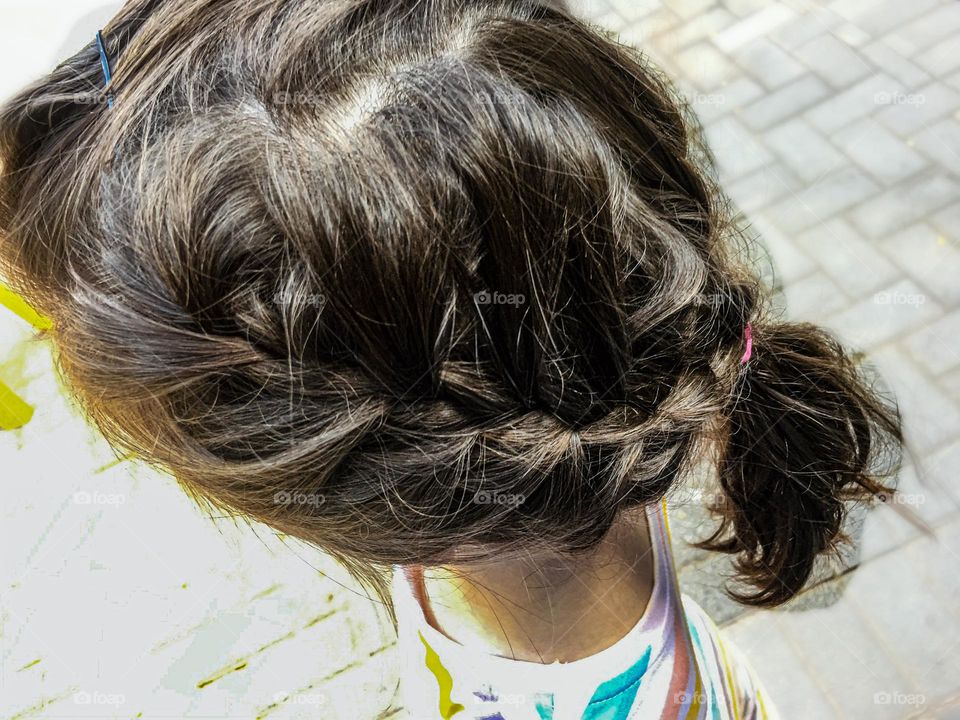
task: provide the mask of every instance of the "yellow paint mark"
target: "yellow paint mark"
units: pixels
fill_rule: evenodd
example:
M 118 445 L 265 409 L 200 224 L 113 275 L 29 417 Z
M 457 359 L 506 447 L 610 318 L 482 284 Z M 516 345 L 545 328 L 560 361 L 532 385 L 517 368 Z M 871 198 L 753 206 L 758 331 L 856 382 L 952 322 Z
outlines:
M 263 645 L 256 650 L 241 658 L 211 675 L 197 684 L 199 690 L 222 678 L 229 674 L 246 668 L 250 659 L 283 642 L 295 637 L 297 631 L 291 631 Z
M 20 672 L 30 668 L 36 665 L 41 662 L 41 658 L 38 658 L 18 669 L 18 672 Z
M 452 686 L 452 676 L 442 663 L 438 655 L 427 642 L 422 633 L 418 632 L 421 641 L 426 649 L 425 665 L 437 679 L 439 688 L 439 709 L 441 717 L 447 720 L 465 708 L 462 704 L 452 702 L 451 698 Z
M 335 614 L 339 610 L 337 609 L 329 611 L 320 614 L 316 616 L 307 622 L 303 627 L 303 629 L 307 629 L 328 618 Z
M 213 683 L 231 673 L 245 669 L 248 664 L 245 660 L 222 669 L 197 684 L 197 688 L 201 689 Z
M 92 472 L 95 474 L 102 473 L 116 466 L 133 458 L 133 454 L 128 454 L 122 456 L 99 467 Z
M 936 239 L 938 245 L 942 246 L 947 244 L 947 240 L 945 236 L 941 235 L 938 235 Z
M 23 400 L 9 387 L 0 381 L 0 430 L 12 430 L 24 426 L 32 417 L 34 413 L 34 408 Z
M 267 596 L 271 594 L 282 586 L 279 584 L 274 584 L 262 591 L 254 595 L 251 600 L 259 599 Z
M 38 703 L 22 710 L 16 714 L 9 717 L 9 720 L 26 720 L 26 718 L 35 718 L 43 710 L 50 706 L 75 694 L 78 690 L 75 686 L 56 696 L 42 698 Z
M 0 283 L 0 304 L 6 307 L 38 330 L 44 331 L 52 328 L 52 322 L 38 313 L 23 300 L 23 298 L 3 283 Z

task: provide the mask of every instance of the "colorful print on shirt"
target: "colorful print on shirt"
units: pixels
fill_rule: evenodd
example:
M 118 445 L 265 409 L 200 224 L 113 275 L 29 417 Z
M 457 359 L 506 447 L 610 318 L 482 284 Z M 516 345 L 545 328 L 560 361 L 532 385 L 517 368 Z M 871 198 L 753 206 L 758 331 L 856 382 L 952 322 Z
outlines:
M 474 652 L 449 639 L 427 622 L 410 577 L 398 568 L 395 573 L 394 592 L 404 673 L 401 680 L 405 704 L 412 720 L 764 720 L 776 716 L 762 696 L 754 674 L 734 646 L 723 639 L 713 622 L 694 601 L 680 595 L 676 580 L 665 512 L 656 506 L 648 511 L 655 575 L 654 589 L 644 615 L 633 629 L 613 646 L 586 658 L 568 663 L 540 664 Z

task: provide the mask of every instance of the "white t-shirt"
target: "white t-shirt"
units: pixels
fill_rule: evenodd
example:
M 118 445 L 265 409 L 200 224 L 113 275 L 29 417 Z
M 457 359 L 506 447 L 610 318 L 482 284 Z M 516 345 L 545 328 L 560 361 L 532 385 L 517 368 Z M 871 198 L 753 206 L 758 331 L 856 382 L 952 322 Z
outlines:
M 402 691 L 405 705 L 411 720 L 647 720 L 666 718 L 673 720 L 758 720 L 777 717 L 768 699 L 762 693 L 750 668 L 729 641 L 722 640 L 716 626 L 698 605 L 678 592 L 664 507 L 656 504 L 647 510 L 655 570 L 653 593 L 642 617 L 624 637 L 600 652 L 568 663 L 543 664 L 488 654 L 461 646 L 428 623 L 420 599 L 425 596 L 412 574 L 395 567 L 392 591 L 398 620 Z

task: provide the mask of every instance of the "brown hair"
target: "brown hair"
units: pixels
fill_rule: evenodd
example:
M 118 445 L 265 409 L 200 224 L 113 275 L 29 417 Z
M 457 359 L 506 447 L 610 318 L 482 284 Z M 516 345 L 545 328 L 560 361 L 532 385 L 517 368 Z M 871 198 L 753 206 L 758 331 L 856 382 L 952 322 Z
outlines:
M 201 502 L 258 520 L 325 549 L 378 591 L 390 564 L 440 564 L 535 548 L 573 552 L 594 547 L 623 509 L 658 501 L 711 446 L 723 488 L 722 525 L 706 546 L 738 556 L 748 604 L 776 605 L 799 592 L 816 558 L 839 540 L 846 501 L 882 491 L 880 459 L 901 444 L 896 410 L 873 391 L 840 345 L 821 328 L 778 320 L 758 279 L 738 251 L 743 242 L 707 175 L 692 126 L 671 88 L 639 54 L 565 13 L 530 1 L 382 0 L 133 0 L 103 32 L 114 75 L 106 91 L 94 41 L 6 104 L 0 116 L 0 254 L 5 275 L 51 319 L 62 372 L 108 439 L 171 471 Z M 746 323 L 753 325 L 754 356 L 741 365 Z

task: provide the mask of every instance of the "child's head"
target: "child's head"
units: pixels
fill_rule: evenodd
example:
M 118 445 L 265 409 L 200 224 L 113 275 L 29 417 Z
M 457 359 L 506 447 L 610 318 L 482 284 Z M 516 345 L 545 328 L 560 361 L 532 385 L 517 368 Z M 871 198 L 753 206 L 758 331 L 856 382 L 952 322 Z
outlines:
M 389 564 L 440 564 L 539 548 L 573 552 L 594 546 L 623 509 L 657 501 L 711 448 L 719 468 L 724 524 L 711 547 L 739 555 L 741 573 L 756 589 L 743 600 L 772 605 L 797 593 L 815 558 L 838 539 L 844 501 L 881 488 L 870 468 L 879 448 L 900 440 L 895 413 L 874 396 L 837 343 L 814 326 L 776 321 L 754 274 L 734 254 L 737 235 L 706 174 L 683 113 L 669 87 L 637 54 L 561 12 L 524 0 L 135 0 L 102 33 L 113 74 L 107 107 L 95 40 L 6 105 L 0 118 L 0 253 L 7 278 L 52 319 L 62 371 L 109 439 L 169 469 L 197 497 L 321 546 L 369 578 Z M 754 353 L 743 365 L 746 325 L 752 325 Z

